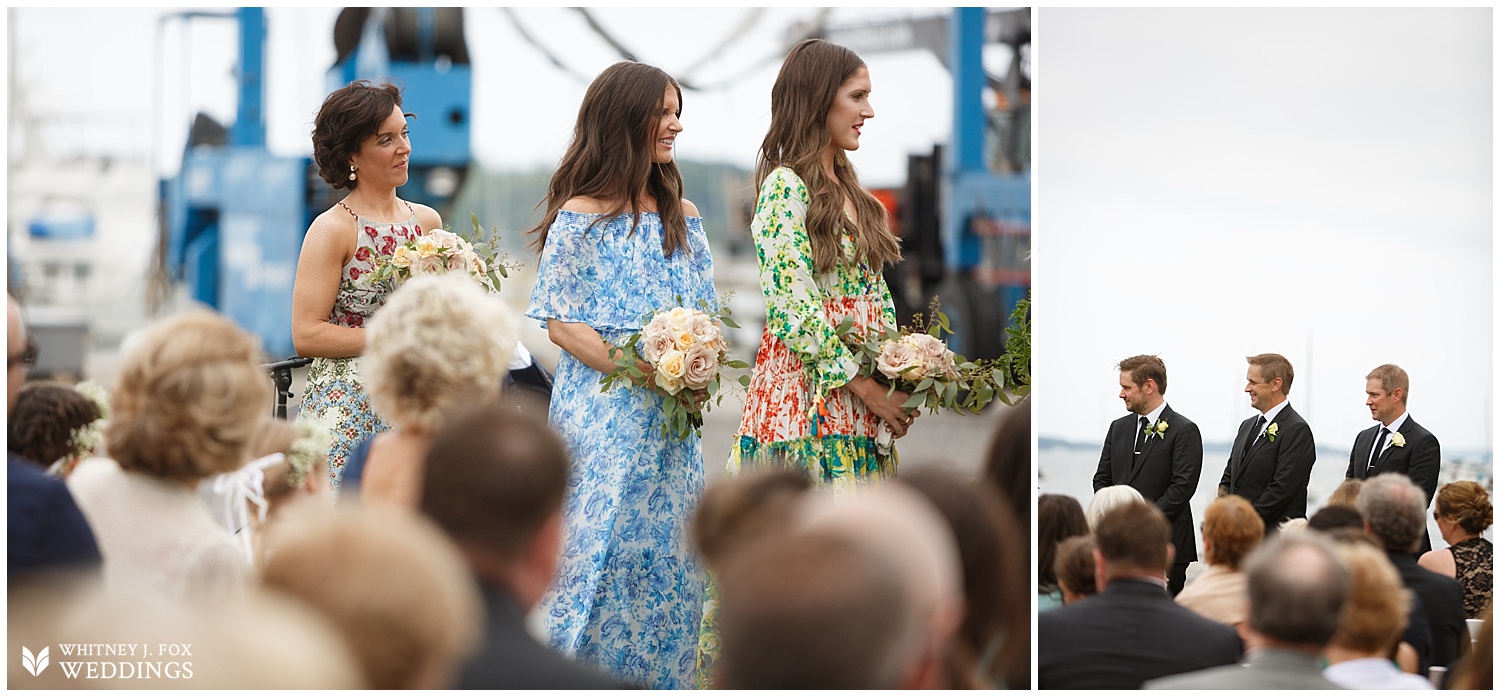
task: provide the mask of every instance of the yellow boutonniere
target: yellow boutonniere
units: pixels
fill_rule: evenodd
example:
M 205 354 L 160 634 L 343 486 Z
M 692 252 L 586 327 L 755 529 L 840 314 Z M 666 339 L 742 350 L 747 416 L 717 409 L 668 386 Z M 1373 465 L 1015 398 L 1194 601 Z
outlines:
M 1279 432 L 1279 424 L 1273 423 L 1266 429 L 1265 433 L 1269 441 L 1274 443 L 1275 440 Z
M 1146 439 L 1148 440 L 1153 437 L 1164 437 L 1164 434 L 1167 429 L 1169 424 L 1163 419 L 1158 419 L 1155 423 L 1149 426 L 1146 431 Z
M 1404 447 L 1406 442 L 1403 434 L 1397 432 L 1392 434 L 1390 442 L 1393 447 Z

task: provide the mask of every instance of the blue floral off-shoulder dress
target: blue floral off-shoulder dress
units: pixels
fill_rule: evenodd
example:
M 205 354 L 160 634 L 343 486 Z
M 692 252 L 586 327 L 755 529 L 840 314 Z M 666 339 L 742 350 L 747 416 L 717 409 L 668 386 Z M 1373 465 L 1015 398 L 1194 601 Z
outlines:
M 663 398 L 643 388 L 624 386 L 600 392 L 602 374 L 563 351 L 557 367 L 548 420 L 566 441 L 573 463 L 564 504 L 564 550 L 557 575 L 542 602 L 549 639 L 555 648 L 623 678 L 654 689 L 688 689 L 696 686 L 696 653 L 705 579 L 685 532 L 704 485 L 704 468 L 698 436 L 677 443 L 663 436 Z M 643 316 L 679 305 L 695 308 L 714 301 L 712 261 L 700 218 L 688 217 L 689 245 L 667 259 L 662 252 L 663 229 L 657 213 L 643 213 L 633 234 L 631 214 L 601 221 L 597 215 L 560 211 L 549 229 L 527 315 L 537 319 L 585 323 L 616 345 L 643 326 Z

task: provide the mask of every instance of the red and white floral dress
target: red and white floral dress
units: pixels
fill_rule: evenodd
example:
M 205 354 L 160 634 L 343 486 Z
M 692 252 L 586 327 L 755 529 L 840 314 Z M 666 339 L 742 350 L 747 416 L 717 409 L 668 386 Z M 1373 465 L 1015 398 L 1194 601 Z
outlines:
M 328 464 L 332 487 L 337 492 L 348 454 L 356 444 L 390 427 L 370 406 L 358 370 L 359 357 L 315 358 L 310 366 L 298 419 L 316 421 L 332 435 Z M 385 303 L 392 289 L 388 282 L 374 280 L 375 261 L 379 257 L 393 254 L 397 246 L 423 234 L 410 205 L 411 217 L 400 223 L 379 222 L 365 218 L 339 203 L 355 220 L 358 232 L 355 255 L 342 267 L 341 280 L 329 318 L 330 324 L 361 329 L 370 316 Z

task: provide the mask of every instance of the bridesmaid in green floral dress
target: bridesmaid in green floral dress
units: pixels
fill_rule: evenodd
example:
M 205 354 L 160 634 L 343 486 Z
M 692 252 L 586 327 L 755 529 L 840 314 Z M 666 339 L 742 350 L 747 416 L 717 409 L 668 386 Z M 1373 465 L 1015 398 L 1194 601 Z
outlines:
M 852 50 L 812 38 L 794 47 L 786 58 L 772 90 L 771 125 L 759 152 L 756 175 L 761 187 L 751 231 L 757 247 L 767 319 L 742 418 L 727 468 L 731 475 L 760 463 L 779 461 L 802 467 L 817 485 L 838 492 L 896 473 L 896 453 L 881 454 L 875 439 L 882 426 L 897 437 L 904 436 L 916 415 L 901 407 L 908 395 L 857 375 L 858 366 L 851 351 L 844 346 L 834 329 L 847 317 L 861 333 L 896 325 L 892 296 L 881 275 L 884 266 L 901 260 L 899 243 L 888 227 L 885 208 L 861 185 L 846 152 L 859 149 L 861 127 L 875 114 L 870 104 L 871 81 L 867 67 Z M 700 678 L 705 687 L 711 678 L 717 649 L 715 584 L 710 585 L 700 646 Z

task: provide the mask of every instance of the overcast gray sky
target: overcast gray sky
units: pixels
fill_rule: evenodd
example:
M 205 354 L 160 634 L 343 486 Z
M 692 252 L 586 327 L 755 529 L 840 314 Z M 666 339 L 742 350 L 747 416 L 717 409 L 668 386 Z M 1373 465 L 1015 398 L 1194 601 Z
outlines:
M 230 71 L 237 54 L 233 23 L 198 19 L 187 33 L 174 21 L 158 34 L 158 17 L 178 10 L 92 8 L 82 14 L 75 9 L 21 8 L 11 10 L 15 78 L 29 109 L 47 117 L 54 147 L 69 150 L 148 153 L 155 142 L 167 168 L 175 169 L 190 114 L 183 99 L 228 122 L 236 101 Z M 750 165 L 769 122 L 769 91 L 779 66 L 778 45 L 795 23 L 813 18 L 816 8 L 595 8 L 598 21 L 641 59 L 680 76 L 689 71 L 699 83 L 731 82 L 723 89 L 685 94 L 679 157 Z M 559 69 L 522 39 L 500 8 L 466 8 L 466 33 L 474 71 L 473 147 L 478 160 L 491 168 L 554 164 L 565 148 L 586 84 Z M 951 78 L 933 54 L 916 50 L 863 56 L 871 70 L 875 113 L 854 159 L 868 185 L 889 185 L 904 182 L 907 154 L 930 152 L 933 145 L 946 140 L 951 127 Z M 331 32 L 338 8 L 268 8 L 268 140 L 272 151 L 290 155 L 310 152 L 311 121 L 327 89 L 324 74 L 335 58 Z M 591 77 L 619 58 L 572 9 L 533 7 L 514 10 L 529 33 L 577 73 Z M 834 8 L 829 20 L 836 24 L 946 13 L 942 8 Z M 986 55 L 993 71 L 1003 71 L 1003 50 Z M 721 54 L 694 70 L 710 53 L 723 44 Z M 160 61 L 152 52 L 158 36 L 163 44 Z M 743 28 L 743 39 L 728 40 Z
M 1372 423 L 1364 401 L 1364 374 L 1384 362 L 1400 364 L 1411 374 L 1410 413 L 1439 437 L 1445 449 L 1489 449 L 1493 419 L 1492 12 L 1488 9 L 1424 10 L 1080 10 L 1047 8 L 1036 16 L 1034 220 L 1036 428 L 1039 435 L 1100 442 L 1110 421 L 1124 414 L 1114 364 L 1131 354 L 1158 353 L 1168 366 L 1168 403 L 1200 424 L 1205 440 L 1230 441 L 1239 422 L 1254 413 L 1243 390 L 1247 355 L 1272 351 L 1289 357 L 1296 371 L 1290 402 L 1311 422 L 1318 445 L 1347 450 L 1357 432 Z

